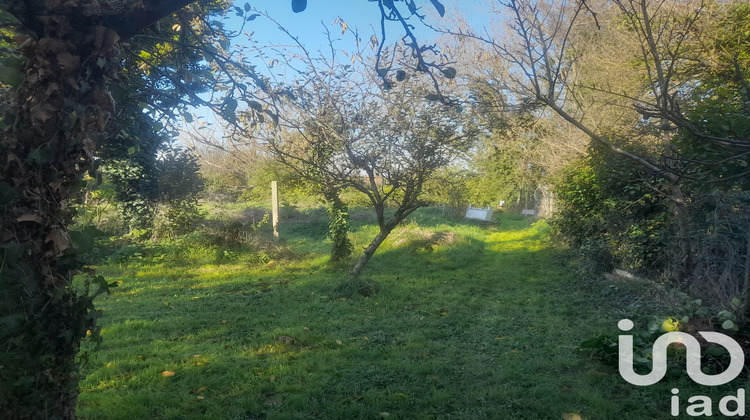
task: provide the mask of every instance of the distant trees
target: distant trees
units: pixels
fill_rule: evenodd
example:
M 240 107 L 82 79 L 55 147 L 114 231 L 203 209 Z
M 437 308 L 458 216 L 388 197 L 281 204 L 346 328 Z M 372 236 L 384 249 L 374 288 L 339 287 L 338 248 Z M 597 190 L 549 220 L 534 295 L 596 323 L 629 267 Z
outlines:
M 750 148 L 748 101 L 750 81 L 747 69 L 748 9 L 744 2 L 682 1 L 552 1 L 511 0 L 501 3 L 508 21 L 507 32 L 494 38 L 461 29 L 460 36 L 483 43 L 494 57 L 508 67 L 502 82 L 495 87 L 517 106 L 530 110 L 536 118 L 574 127 L 590 139 L 593 149 L 580 155 L 612 154 L 615 161 L 598 157 L 585 163 L 617 168 L 619 176 L 612 178 L 595 169 L 566 175 L 567 181 L 578 180 L 577 187 L 560 183 L 560 196 L 577 200 L 566 209 L 614 205 L 607 211 L 569 219 L 573 223 L 598 217 L 629 214 L 630 225 L 618 224 L 625 235 L 616 240 L 604 240 L 616 259 L 634 243 L 620 239 L 641 238 L 650 260 L 663 259 L 665 250 L 677 249 L 664 272 L 687 282 L 694 292 L 722 300 L 741 294 L 742 273 L 737 264 L 748 250 L 743 234 L 723 237 L 732 243 L 732 261 L 719 270 L 714 252 L 705 237 L 718 231 L 705 223 L 710 214 L 730 222 L 724 229 L 746 232 L 748 228 L 739 214 L 747 215 L 746 197 L 747 158 Z M 737 204 L 732 212 L 722 203 L 722 216 L 706 209 L 705 202 L 717 199 L 717 191 L 725 191 Z M 590 181 L 602 188 L 599 203 L 589 202 L 594 196 L 570 195 Z M 641 211 L 664 214 L 647 224 Z M 720 278 L 722 285 L 712 285 L 712 277 Z M 578 231 L 578 235 L 596 235 L 600 233 Z M 639 207 L 652 202 L 650 209 Z

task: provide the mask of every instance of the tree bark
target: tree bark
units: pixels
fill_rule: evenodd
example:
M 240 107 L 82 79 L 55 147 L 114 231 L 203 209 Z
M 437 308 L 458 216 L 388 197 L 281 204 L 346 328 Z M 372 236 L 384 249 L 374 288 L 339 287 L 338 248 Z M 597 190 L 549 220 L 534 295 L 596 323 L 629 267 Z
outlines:
M 690 230 L 690 216 L 687 202 L 679 183 L 672 183 L 670 188 L 678 230 L 678 238 L 680 245 L 681 256 L 680 257 L 680 266 L 678 275 L 681 280 L 689 282 L 693 280 L 694 262 L 693 256 L 692 237 Z
M 90 166 L 92 152 L 111 112 L 88 102 L 105 98 L 103 68 L 95 64 L 98 58 L 107 59 L 106 55 L 99 55 L 92 39 L 58 37 L 53 28 L 49 28 L 45 37 L 27 40 L 23 49 L 27 76 L 19 89 L 13 124 L 1 138 L 0 181 L 14 192 L 12 199 L 6 204 L 0 234 L 4 260 L 10 271 L 2 273 L 3 315 L 15 316 L 18 321 L 2 333 L 13 338 L 3 348 L 3 358 L 8 363 L 0 372 L 3 392 L 0 398 L 1 418 L 75 418 L 78 371 L 75 359 L 81 342 L 89 324 L 87 296 L 79 296 L 72 288 L 72 279 L 80 267 L 75 258 L 67 227 L 72 224 L 74 213 L 72 206 L 81 177 Z M 68 24 L 64 16 L 52 16 L 61 26 Z M 107 30 L 103 28 L 98 31 L 106 37 Z
M 349 276 L 349 280 L 356 280 L 361 274 L 361 273 L 378 248 L 394 228 L 390 227 L 381 228 L 380 231 L 364 251 L 354 266 L 350 271 Z
M 18 18 L 27 36 L 20 49 L 24 59 L 24 79 L 17 89 L 15 105 L 4 122 L 7 126 L 0 136 L 0 293 L 0 342 L 0 419 L 74 419 L 79 373 L 76 361 L 81 339 L 94 327 L 92 296 L 78 293 L 72 286 L 72 278 L 83 269 L 67 228 L 72 225 L 82 177 L 91 167 L 97 144 L 103 137 L 115 105 L 106 88 L 107 81 L 119 72 L 118 45 L 122 37 L 116 31 L 129 35 L 189 2 L 185 0 L 145 1 L 144 5 L 163 14 L 152 14 L 146 21 L 118 20 L 108 27 L 104 24 L 100 4 L 94 0 L 69 2 L 0 0 L 0 8 Z

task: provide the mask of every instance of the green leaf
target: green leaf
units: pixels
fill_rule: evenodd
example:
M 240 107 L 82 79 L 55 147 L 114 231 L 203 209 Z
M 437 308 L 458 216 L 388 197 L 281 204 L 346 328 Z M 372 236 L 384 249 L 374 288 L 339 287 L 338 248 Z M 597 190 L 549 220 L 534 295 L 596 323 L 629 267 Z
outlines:
M 8 57 L 0 60 L 0 82 L 16 89 L 23 79 L 23 72 L 21 71 L 22 61 L 21 59 L 14 57 Z
M 457 73 L 456 69 L 452 67 L 448 67 L 446 68 L 441 70 L 441 72 L 445 77 L 449 79 L 453 79 L 456 77 Z
M 718 357 L 727 354 L 726 350 L 722 347 L 718 346 L 709 346 L 703 353 L 704 355 L 709 356 Z
M 261 112 L 263 109 L 262 105 L 259 102 L 255 101 L 248 101 L 248 106 L 257 112 Z
M 40 165 L 43 163 L 50 161 L 49 150 L 44 151 L 40 148 L 37 148 L 30 151 L 27 156 L 26 161 L 30 163 L 34 163 Z
M 183 115 L 186 122 L 188 123 L 192 123 L 193 121 L 193 117 L 191 113 L 187 112 L 186 111 Z
M 22 245 L 16 244 L 6 244 L 4 245 L 0 245 L 0 255 L 3 259 L 4 263 L 8 266 L 12 267 L 18 261 L 23 258 L 24 253 L 24 249 Z
M 263 111 L 272 118 L 271 119 L 274 121 L 275 126 L 279 124 L 279 119 L 278 115 L 267 109 Z
M 251 5 L 250 7 L 249 3 L 245 3 L 244 6 L 244 10 L 247 12 L 251 10 Z
M 231 97 L 227 97 L 224 101 L 224 106 L 222 111 L 222 115 L 226 114 L 230 114 L 234 115 L 234 113 L 238 105 L 238 104 L 237 100 Z
M 400 82 L 404 80 L 406 77 L 406 72 L 403 70 L 398 70 L 396 74 L 396 80 Z
M 429 94 L 425 96 L 425 99 L 429 101 L 440 101 L 443 99 L 442 95 L 435 94 L 433 93 L 434 94 Z
M 442 17 L 444 16 L 445 12 L 445 7 L 437 0 L 430 0 L 433 5 L 440 15 Z
M 298 13 L 299 13 L 305 10 L 307 5 L 307 0 L 292 0 L 292 8 L 293 12 Z
M 93 249 L 96 237 L 106 236 L 104 233 L 92 226 L 88 226 L 80 231 L 70 231 L 70 237 L 78 253 L 90 253 Z
M 741 301 L 737 298 L 736 297 L 732 299 L 731 304 L 731 305 L 733 309 L 737 309 L 740 307 L 741 303 Z
M 726 330 L 733 330 L 738 329 L 737 325 L 732 321 L 731 320 L 727 320 L 722 323 L 722 328 Z
M 18 196 L 18 194 L 10 185 L 5 182 L 0 182 L 0 206 L 5 206 Z
M 261 15 L 259 14 L 252 14 L 246 18 L 247 21 L 251 21 L 258 17 L 259 16 Z

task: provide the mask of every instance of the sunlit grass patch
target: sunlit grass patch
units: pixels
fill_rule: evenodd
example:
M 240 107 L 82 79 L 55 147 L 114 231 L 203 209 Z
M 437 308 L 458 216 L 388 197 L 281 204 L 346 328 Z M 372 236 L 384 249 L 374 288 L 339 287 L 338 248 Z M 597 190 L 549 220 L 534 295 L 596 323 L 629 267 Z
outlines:
M 640 389 L 626 385 L 613 370 L 578 352 L 577 343 L 610 329 L 617 323 L 601 310 L 597 296 L 579 287 L 579 280 L 570 277 L 561 254 L 551 246 L 543 221 L 532 225 L 527 218 L 501 216 L 500 225 L 447 222 L 432 208 L 398 227 L 374 257 L 363 275 L 381 286 L 378 293 L 368 296 L 343 297 L 334 290 L 346 276 L 346 269 L 328 266 L 327 244 L 304 233 L 301 225 L 281 243 L 290 249 L 275 263 L 255 264 L 247 255 L 259 250 L 239 247 L 231 261 L 197 260 L 114 262 L 100 269 L 109 279 L 121 281 L 120 289 L 100 299 L 104 341 L 100 350 L 91 352 L 79 401 L 80 417 L 94 419 L 169 418 L 293 418 L 320 419 L 382 418 L 382 412 L 393 418 L 458 418 L 555 419 L 563 413 L 580 413 L 584 419 L 653 419 L 668 418 L 669 388 Z M 363 222 L 352 235 L 358 250 L 369 242 L 378 229 Z M 294 247 L 304 241 L 304 253 Z

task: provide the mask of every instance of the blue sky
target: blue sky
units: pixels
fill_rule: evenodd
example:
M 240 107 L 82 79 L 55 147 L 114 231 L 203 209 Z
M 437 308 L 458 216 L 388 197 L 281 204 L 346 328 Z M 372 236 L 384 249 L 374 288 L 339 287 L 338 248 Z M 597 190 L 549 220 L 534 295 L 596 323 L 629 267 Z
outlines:
M 235 0 L 234 6 L 242 8 L 246 2 L 256 9 L 265 12 L 300 40 L 313 56 L 320 49 L 325 53 L 328 48 L 328 42 L 324 33 L 324 25 L 328 27 L 334 39 L 341 37 L 340 26 L 333 24 L 334 20 L 341 18 L 352 28 L 357 28 L 362 41 L 367 46 L 371 35 L 376 34 L 379 41 L 382 42 L 380 30 L 380 14 L 377 3 L 364 0 L 309 0 L 306 10 L 301 13 L 293 13 L 290 0 Z M 418 13 L 427 15 L 427 22 L 436 27 L 452 27 L 452 19 L 457 13 L 463 15 L 477 30 L 489 24 L 490 16 L 487 12 L 488 6 L 493 0 L 440 0 L 446 10 L 445 17 L 441 18 L 437 13 L 429 0 L 415 0 L 416 4 L 422 8 Z M 245 25 L 244 32 L 253 33 L 252 40 L 259 46 L 276 45 L 280 44 L 289 45 L 291 41 L 274 23 L 263 17 L 258 17 Z M 414 18 L 414 32 L 422 44 L 428 44 L 439 35 Z M 387 43 L 392 44 L 399 41 L 404 34 L 403 28 L 398 23 L 386 22 Z M 230 8 L 225 22 L 228 29 L 238 30 L 242 22 Z M 200 108 L 191 112 L 208 122 L 215 121 L 215 117 L 206 109 Z M 353 39 L 349 34 L 344 40 L 335 44 L 337 49 L 354 49 Z M 244 35 L 240 35 L 231 42 L 239 44 L 248 43 L 248 38 Z M 275 67 L 276 74 L 283 73 L 283 69 Z M 402 10 L 406 11 L 404 3 L 398 3 Z M 263 72 L 263 66 L 259 66 L 258 70 Z
M 375 33 L 380 41 L 380 17 L 377 3 L 364 0 L 308 0 L 307 9 L 301 13 L 293 13 L 290 0 L 249 0 L 250 5 L 259 10 L 265 11 L 293 34 L 299 38 L 312 53 L 327 46 L 323 25 L 328 26 L 333 35 L 339 35 L 341 30 L 331 25 L 338 16 L 352 28 L 357 28 L 363 41 L 367 41 Z M 446 9 L 446 16 L 442 19 L 428 0 L 416 0 L 417 5 L 422 7 L 419 13 L 427 15 L 428 22 L 437 27 L 450 26 L 450 17 L 455 14 L 455 10 L 466 16 L 474 26 L 481 27 L 489 22 L 488 14 L 482 11 L 490 1 L 466 0 L 440 0 Z M 261 45 L 284 43 L 288 41 L 272 23 L 260 17 L 248 23 L 244 30 L 254 32 L 253 39 L 258 41 Z M 398 42 L 403 34 L 403 29 L 396 23 L 387 22 L 386 30 L 388 43 Z M 423 42 L 435 38 L 437 34 L 414 19 L 415 33 Z M 236 0 L 235 5 L 241 7 L 246 3 L 242 0 Z M 406 12 L 406 9 L 402 3 L 398 5 Z M 241 35 L 236 41 L 245 40 Z

